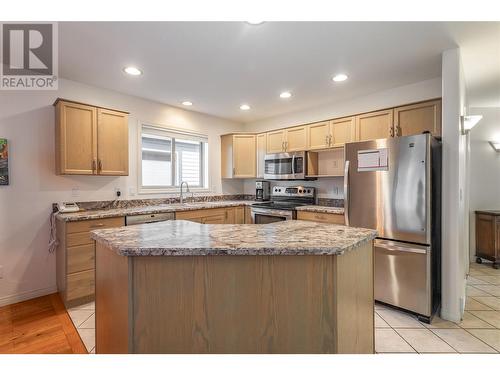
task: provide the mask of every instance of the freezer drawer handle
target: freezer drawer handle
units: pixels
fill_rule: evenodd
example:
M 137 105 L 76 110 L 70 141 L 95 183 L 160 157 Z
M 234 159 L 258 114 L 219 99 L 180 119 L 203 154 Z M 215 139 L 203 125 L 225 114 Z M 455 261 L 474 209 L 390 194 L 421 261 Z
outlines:
M 375 248 L 376 247 L 382 248 L 389 251 L 395 251 L 412 253 L 425 254 L 428 252 L 425 248 L 420 248 L 416 247 L 419 245 L 411 246 L 404 246 L 396 245 L 393 243 L 385 241 L 376 240 L 374 244 Z

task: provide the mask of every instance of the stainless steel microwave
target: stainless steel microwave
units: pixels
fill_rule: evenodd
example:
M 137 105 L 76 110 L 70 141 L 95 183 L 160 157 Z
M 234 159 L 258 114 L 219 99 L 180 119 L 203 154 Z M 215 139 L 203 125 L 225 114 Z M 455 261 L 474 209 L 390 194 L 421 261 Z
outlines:
M 292 153 L 266 154 L 264 162 L 264 179 L 275 180 L 302 180 L 306 179 L 307 171 L 307 167 L 306 152 L 296 152 Z

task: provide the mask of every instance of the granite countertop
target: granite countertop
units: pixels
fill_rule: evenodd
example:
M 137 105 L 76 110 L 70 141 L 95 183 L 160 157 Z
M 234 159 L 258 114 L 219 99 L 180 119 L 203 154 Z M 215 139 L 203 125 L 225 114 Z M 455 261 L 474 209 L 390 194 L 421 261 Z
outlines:
M 267 224 L 202 224 L 181 220 L 175 220 L 156 223 L 117 228 L 97 230 L 91 232 L 91 237 L 98 242 L 116 251 L 119 255 L 128 256 L 188 256 L 221 255 L 340 255 L 374 239 L 378 233 L 374 230 L 297 220 L 285 221 Z
M 308 205 L 306 206 L 301 206 L 297 207 L 297 211 L 301 211 L 312 212 L 322 213 L 335 214 L 344 215 L 344 208 L 342 207 L 321 206 L 319 205 Z
M 131 215 L 136 215 L 162 213 L 186 211 L 204 209 L 229 207 L 247 205 L 251 205 L 255 201 L 242 200 L 240 201 L 218 201 L 198 202 L 179 204 L 181 203 L 153 205 L 137 207 L 101 209 L 93 210 L 85 210 L 72 213 L 60 213 L 56 215 L 58 219 L 66 222 L 117 217 Z

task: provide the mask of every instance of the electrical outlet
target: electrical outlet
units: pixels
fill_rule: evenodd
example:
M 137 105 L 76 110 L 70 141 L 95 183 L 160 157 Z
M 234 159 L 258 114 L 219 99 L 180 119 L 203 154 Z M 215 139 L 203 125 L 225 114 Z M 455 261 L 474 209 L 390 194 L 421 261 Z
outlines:
M 75 198 L 80 196 L 80 190 L 78 186 L 77 187 L 73 187 L 72 190 L 72 197 L 74 197 Z
M 115 187 L 114 189 L 116 197 L 119 198 L 121 195 L 121 189 L 119 187 Z

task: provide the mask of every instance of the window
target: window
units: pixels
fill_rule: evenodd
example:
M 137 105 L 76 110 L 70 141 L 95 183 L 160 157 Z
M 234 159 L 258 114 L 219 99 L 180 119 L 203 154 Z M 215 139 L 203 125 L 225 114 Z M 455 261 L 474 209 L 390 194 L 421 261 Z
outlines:
M 140 183 L 142 190 L 166 190 L 180 186 L 181 182 L 186 181 L 190 187 L 199 188 L 208 188 L 208 146 L 207 137 L 198 135 L 171 130 L 156 126 L 142 125 L 140 140 L 141 157 L 140 164 Z

